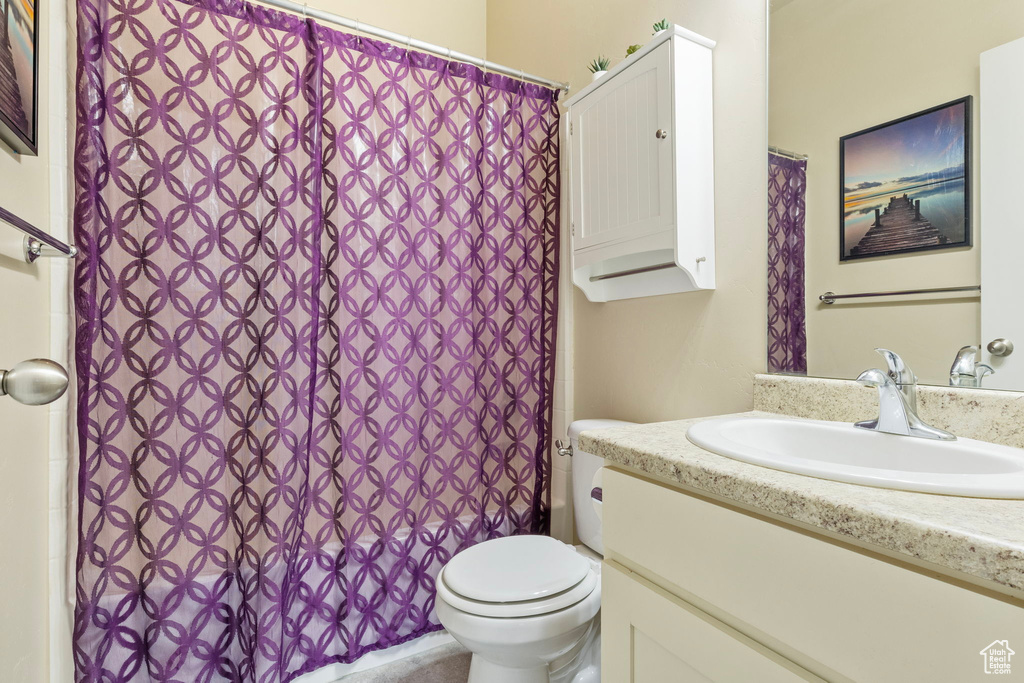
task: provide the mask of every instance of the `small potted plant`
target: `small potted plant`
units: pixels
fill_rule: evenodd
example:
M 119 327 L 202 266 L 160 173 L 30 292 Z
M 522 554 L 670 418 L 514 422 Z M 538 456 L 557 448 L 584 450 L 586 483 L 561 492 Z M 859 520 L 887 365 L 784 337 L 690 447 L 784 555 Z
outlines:
M 654 32 L 653 35 L 656 36 L 669 29 L 671 25 L 669 23 L 666 19 L 663 19 L 658 22 L 654 23 L 652 28 Z
M 642 48 L 642 46 L 638 44 L 633 44 L 628 47 L 625 55 L 627 58 Z
M 588 68 L 592 74 L 592 81 L 596 81 L 606 73 L 610 64 L 610 59 L 604 56 L 597 56 L 588 66 Z

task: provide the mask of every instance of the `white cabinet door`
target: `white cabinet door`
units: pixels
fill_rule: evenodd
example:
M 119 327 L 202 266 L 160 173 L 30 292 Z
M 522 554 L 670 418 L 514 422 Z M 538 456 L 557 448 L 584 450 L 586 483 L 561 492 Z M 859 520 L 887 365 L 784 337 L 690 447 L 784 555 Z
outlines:
M 1024 321 L 1020 303 L 1024 295 L 1024 269 L 1020 268 L 1021 255 L 1024 251 L 1024 233 L 1020 218 L 1020 195 L 1024 182 L 1024 138 L 1021 134 L 1021 123 L 1024 119 L 1024 38 L 982 53 L 980 58 L 981 74 L 980 104 L 981 110 L 981 162 L 980 185 L 981 215 L 981 339 L 984 361 L 995 369 L 995 373 L 984 379 L 984 388 L 1024 390 Z M 1017 348 L 1010 356 L 993 356 L 985 347 L 998 337 L 1011 340 Z
M 790 683 L 821 680 L 805 670 L 730 629 L 705 613 L 638 578 L 633 578 L 606 561 L 602 569 L 602 679 L 619 683 Z
M 571 210 L 576 250 L 625 238 L 633 239 L 673 227 L 673 178 L 671 41 L 666 41 L 570 108 L 570 139 L 572 198 Z

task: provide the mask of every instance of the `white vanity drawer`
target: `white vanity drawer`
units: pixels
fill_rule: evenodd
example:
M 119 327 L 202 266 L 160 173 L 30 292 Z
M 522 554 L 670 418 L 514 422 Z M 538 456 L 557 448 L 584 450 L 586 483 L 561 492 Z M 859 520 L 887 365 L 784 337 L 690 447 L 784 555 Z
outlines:
M 820 680 L 738 634 L 701 611 L 606 562 L 602 570 L 602 675 L 605 680 L 620 683 L 693 683 L 709 681 L 724 683 L 789 683 Z
M 607 559 L 626 566 L 757 641 L 828 680 L 884 682 L 987 680 L 980 651 L 995 640 L 1008 639 L 1010 647 L 1024 647 L 1024 602 L 1004 599 L 945 581 L 804 532 L 689 495 L 680 490 L 613 469 L 604 470 L 604 536 Z M 1000 680 L 1024 680 L 1024 658 L 1016 672 Z

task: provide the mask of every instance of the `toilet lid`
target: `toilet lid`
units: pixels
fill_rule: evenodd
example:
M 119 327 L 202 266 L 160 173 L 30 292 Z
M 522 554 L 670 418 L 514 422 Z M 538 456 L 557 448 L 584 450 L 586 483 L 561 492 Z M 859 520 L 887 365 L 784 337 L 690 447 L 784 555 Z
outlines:
M 451 591 L 470 600 L 488 603 L 502 603 L 538 600 L 566 591 L 580 583 L 587 576 L 591 564 L 570 546 L 547 536 L 512 536 L 486 541 L 460 552 L 444 567 L 444 582 Z
M 541 599 L 516 602 L 497 603 L 477 601 L 462 597 L 450 589 L 445 582 L 445 568 L 441 569 L 436 583 L 437 599 L 460 611 L 479 616 L 501 618 L 538 617 L 570 607 L 582 602 L 597 591 L 599 600 L 599 586 L 600 576 L 596 569 L 589 570 L 583 580 L 568 590 Z

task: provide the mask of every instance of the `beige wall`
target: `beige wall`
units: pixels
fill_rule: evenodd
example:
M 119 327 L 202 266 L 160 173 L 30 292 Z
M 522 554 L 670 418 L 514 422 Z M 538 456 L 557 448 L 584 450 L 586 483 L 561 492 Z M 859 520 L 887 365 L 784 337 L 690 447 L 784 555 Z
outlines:
M 47 672 L 48 462 L 48 409 L 21 405 L 8 398 L 0 398 L 0 432 L 3 436 L 0 452 L 0 546 L 5 550 L 0 555 L 0 681 L 45 681 Z M 49 277 L 46 263 L 34 267 L 22 261 L 20 232 L 0 224 L 0 320 L 4 321 L 0 338 L 0 368 L 8 368 L 20 360 L 49 355 Z M 48 224 L 49 148 L 44 135 L 39 146 L 39 156 L 17 156 L 0 142 L 0 205 L 45 230 Z M 48 107 L 47 11 L 41 12 L 42 57 L 40 67 L 39 127 L 46 131 Z
M 337 14 L 429 42 L 477 57 L 486 57 L 486 22 L 487 0 L 377 0 L 371 3 L 364 0 L 307 0 L 310 6 Z
M 574 290 L 575 417 L 655 421 L 736 411 L 751 408 L 752 375 L 765 367 L 765 53 L 766 9 L 764 0 L 693 0 L 686 3 L 668 0 L 488 0 L 488 58 L 572 84 L 574 91 L 591 81 L 585 65 L 599 53 L 620 61 L 629 44 L 647 42 L 652 22 L 664 18 L 718 41 L 714 56 L 717 270 L 717 290 L 596 304 Z
M 850 378 L 880 362 L 872 348 L 883 345 L 900 353 L 924 382 L 946 384 L 950 365 L 959 347 L 980 342 L 980 305 L 975 297 L 952 300 L 892 299 L 885 303 L 820 305 L 817 298 L 824 291 L 851 292 L 979 284 L 978 242 L 985 234 L 978 217 L 979 53 L 1024 35 L 1024 4 L 1017 0 L 862 0 L 838 2 L 832 0 L 794 0 L 771 14 L 769 143 L 808 155 L 807 214 L 807 311 L 808 367 L 810 375 Z M 975 248 L 839 263 L 838 140 L 841 136 L 970 94 L 974 95 L 973 214 Z

